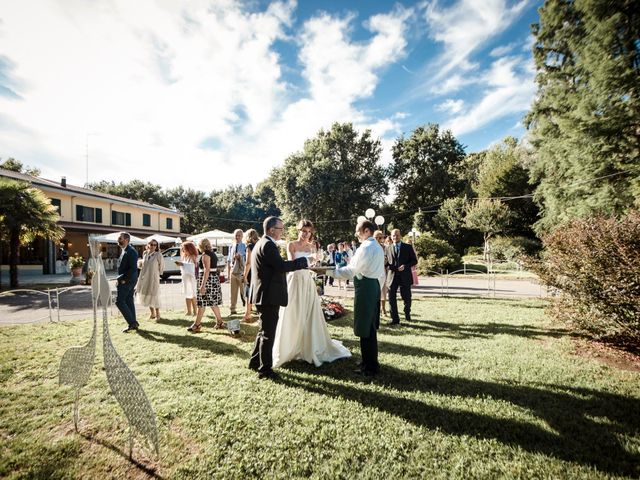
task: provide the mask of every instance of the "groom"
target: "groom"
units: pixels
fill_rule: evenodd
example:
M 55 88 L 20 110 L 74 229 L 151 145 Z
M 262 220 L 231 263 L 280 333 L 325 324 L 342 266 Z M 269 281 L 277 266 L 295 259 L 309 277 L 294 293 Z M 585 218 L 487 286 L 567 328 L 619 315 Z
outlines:
M 309 267 L 307 258 L 301 258 L 291 261 L 284 261 L 281 256 L 276 242 L 281 239 L 284 229 L 284 225 L 281 219 L 272 216 L 264 220 L 263 225 L 264 236 L 256 243 L 251 255 L 251 266 L 252 276 L 250 290 L 251 303 L 256 305 L 261 322 L 249 364 L 249 368 L 258 372 L 258 377 L 262 379 L 276 379 L 277 375 L 272 370 L 272 352 L 278 319 L 280 306 L 287 306 L 288 302 L 287 286 L 285 273 Z

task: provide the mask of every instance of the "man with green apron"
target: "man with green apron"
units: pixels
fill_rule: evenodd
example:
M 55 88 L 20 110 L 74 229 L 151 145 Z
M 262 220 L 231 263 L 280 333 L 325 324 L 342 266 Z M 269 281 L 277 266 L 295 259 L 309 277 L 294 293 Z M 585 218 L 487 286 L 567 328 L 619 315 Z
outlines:
M 355 294 L 354 299 L 354 334 L 360 338 L 360 342 L 362 357 L 362 364 L 357 373 L 367 376 L 375 376 L 379 371 L 377 340 L 377 332 L 380 322 L 380 301 L 381 289 L 385 279 L 384 260 L 384 251 L 377 241 L 372 236 L 377 227 L 371 222 L 366 220 L 358 223 L 355 232 L 361 243 L 355 254 L 348 265 L 328 272 L 330 276 L 339 279 L 354 279 Z

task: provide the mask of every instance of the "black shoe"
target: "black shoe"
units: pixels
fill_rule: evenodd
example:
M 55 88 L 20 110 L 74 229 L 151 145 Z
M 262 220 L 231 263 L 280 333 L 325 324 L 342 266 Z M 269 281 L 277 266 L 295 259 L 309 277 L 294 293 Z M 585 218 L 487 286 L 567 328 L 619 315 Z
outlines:
M 124 333 L 128 333 L 132 331 L 136 331 L 138 330 L 138 326 L 129 326 L 121 331 Z
M 405 320 L 408 322 L 410 322 L 412 320 L 410 316 L 405 316 Z
M 259 366 L 255 365 L 249 365 L 249 369 L 257 372 L 259 368 Z
M 265 372 L 261 372 L 258 374 L 258 378 L 261 379 L 266 379 L 274 381 L 276 381 L 280 380 L 280 376 L 277 373 L 270 370 L 270 371 Z

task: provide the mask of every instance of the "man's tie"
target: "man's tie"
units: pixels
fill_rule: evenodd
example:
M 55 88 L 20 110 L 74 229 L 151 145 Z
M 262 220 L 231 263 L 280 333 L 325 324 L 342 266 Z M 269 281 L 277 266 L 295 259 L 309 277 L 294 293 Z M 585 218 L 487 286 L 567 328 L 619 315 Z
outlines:
M 395 243 L 395 262 L 397 266 L 399 255 L 400 245 L 399 241 L 396 245 Z

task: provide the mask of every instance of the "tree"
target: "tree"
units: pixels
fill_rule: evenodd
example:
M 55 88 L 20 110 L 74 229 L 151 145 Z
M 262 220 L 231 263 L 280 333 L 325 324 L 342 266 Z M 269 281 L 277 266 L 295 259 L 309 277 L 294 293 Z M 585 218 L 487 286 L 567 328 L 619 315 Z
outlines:
M 316 137 L 306 141 L 303 150 L 293 154 L 286 159 L 283 166 L 272 171 L 270 181 L 275 193 L 276 203 L 287 223 L 293 224 L 302 218 L 308 218 L 316 224 L 320 238 L 325 242 L 352 238 L 357 216 L 362 215 L 368 207 L 376 207 L 381 204 L 388 189 L 384 171 L 379 162 L 381 150 L 380 141 L 372 138 L 369 129 L 359 134 L 350 123 L 341 124 L 335 123 L 329 131 L 320 130 Z
M 489 242 L 491 237 L 505 230 L 510 222 L 511 214 L 508 207 L 499 200 L 487 199 L 478 199 L 468 205 L 466 212 L 465 221 L 467 228 L 477 230 L 483 233 L 484 243 L 484 257 L 486 261 L 490 260 L 490 249 Z
M 168 207 L 170 202 L 166 195 L 163 191 L 161 186 L 150 182 L 146 182 L 139 180 L 134 180 L 124 183 L 116 183 L 112 181 L 102 181 L 95 183 L 89 185 L 89 188 L 97 191 L 127 198 L 161 206 Z
M 18 274 L 19 250 L 20 246 L 32 241 L 37 237 L 42 237 L 53 240 L 59 240 L 64 234 L 64 230 L 56 224 L 60 219 L 57 210 L 43 192 L 30 186 L 27 182 L 16 181 L 0 177 L 0 230 L 1 240 L 8 241 L 9 247 L 10 287 L 15 289 L 18 285 Z
M 265 217 L 265 213 L 260 207 L 260 200 L 257 198 L 251 185 L 239 186 L 230 186 L 223 190 L 211 192 L 209 200 L 210 202 L 210 223 L 215 224 L 217 228 L 228 231 L 232 231 L 238 228 L 245 230 L 249 228 L 254 228 L 258 229 Z
M 465 218 L 467 209 L 469 205 L 469 201 L 466 197 L 456 197 L 445 200 L 436 214 L 433 218 L 433 232 L 436 237 L 443 239 L 453 246 L 458 253 L 463 254 L 466 247 L 479 244 L 482 238 L 477 231 L 468 229 Z
M 33 167 L 26 166 L 20 161 L 10 157 L 1 164 L 0 163 L 0 168 L 2 168 L 19 173 L 23 173 L 27 175 L 35 176 L 39 176 L 41 173 L 40 169 Z
M 525 148 L 513 137 L 506 137 L 501 143 L 485 151 L 483 161 L 479 168 L 476 181 L 473 186 L 476 195 L 481 198 L 510 197 L 519 197 L 532 194 L 534 189 L 529 183 L 529 171 L 524 167 L 529 155 Z M 539 208 L 530 198 L 515 198 L 508 201 L 509 209 L 512 213 L 511 223 L 506 233 L 519 236 L 534 238 L 533 225 L 538 219 Z
M 189 234 L 194 234 L 209 230 L 210 225 L 211 205 L 209 197 L 204 192 L 191 189 L 186 189 L 181 186 L 168 190 L 165 195 L 168 201 L 168 207 L 172 208 L 184 215 L 181 221 L 180 231 Z
M 531 173 L 532 180 L 540 182 L 535 193 L 541 208 L 541 219 L 535 226 L 539 232 L 549 231 L 564 220 L 586 216 L 595 212 L 618 215 L 626 211 L 640 196 L 640 177 L 636 160 L 640 157 L 640 88 L 640 12 L 635 1 L 582 0 L 570 1 L 548 0 L 540 10 L 540 21 L 532 27 L 535 40 L 533 50 L 537 74 L 538 93 L 527 118 L 531 141 L 537 151 L 537 159 Z
M 465 154 L 463 147 L 449 130 L 441 131 L 437 124 L 430 124 L 425 127 L 419 127 L 414 130 L 409 138 L 399 137 L 392 149 L 393 161 L 389 173 L 397 193 L 394 203 L 398 211 L 414 212 L 418 206 L 428 211 L 428 207 L 434 208 L 448 198 L 454 197 L 463 193 L 465 186 L 464 160 Z M 411 216 L 397 216 L 393 218 L 394 225 L 403 230 L 411 227 Z M 432 220 L 433 214 L 427 214 L 426 219 L 426 226 L 430 228 L 433 224 Z

